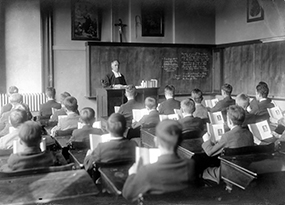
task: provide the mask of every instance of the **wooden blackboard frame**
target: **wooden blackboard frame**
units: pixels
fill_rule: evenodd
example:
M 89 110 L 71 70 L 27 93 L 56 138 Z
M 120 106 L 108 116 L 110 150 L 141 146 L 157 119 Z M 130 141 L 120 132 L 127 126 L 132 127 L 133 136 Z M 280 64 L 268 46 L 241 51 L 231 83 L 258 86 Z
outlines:
M 92 81 L 91 77 L 92 71 L 91 73 L 92 65 L 92 57 L 91 50 L 92 46 L 121 47 L 142 47 L 146 48 L 150 47 L 167 48 L 179 48 L 184 49 L 191 48 L 196 49 L 194 48 L 201 49 L 208 49 L 211 54 L 211 61 L 209 69 L 209 71 L 211 74 L 211 80 L 209 89 L 205 92 L 210 93 L 208 92 L 213 93 L 213 84 L 212 86 L 213 80 L 212 81 L 213 71 L 213 51 L 215 47 L 215 45 L 200 44 L 180 44 L 150 43 L 122 43 L 102 42 L 86 42 L 86 62 L 87 70 L 86 75 L 87 73 L 86 80 L 86 97 L 91 98 L 96 98 L 96 92 L 94 92 L 94 88 L 92 88 Z M 179 95 L 184 96 L 190 94 L 190 90 L 189 89 L 189 93 L 181 93 L 177 95 Z

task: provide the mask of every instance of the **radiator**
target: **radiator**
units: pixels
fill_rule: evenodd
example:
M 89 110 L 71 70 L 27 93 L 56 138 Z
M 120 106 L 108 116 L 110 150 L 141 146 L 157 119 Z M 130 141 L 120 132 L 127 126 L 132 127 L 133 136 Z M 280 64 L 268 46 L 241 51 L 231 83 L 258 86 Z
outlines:
M 23 95 L 23 103 L 27 104 L 29 107 L 31 112 L 38 112 L 40 108 L 40 105 L 46 102 L 46 97 L 44 93 L 23 93 L 25 94 L 20 93 Z M 9 102 L 8 95 L 6 94 L 0 94 L 0 105 L 1 107 L 8 103 Z

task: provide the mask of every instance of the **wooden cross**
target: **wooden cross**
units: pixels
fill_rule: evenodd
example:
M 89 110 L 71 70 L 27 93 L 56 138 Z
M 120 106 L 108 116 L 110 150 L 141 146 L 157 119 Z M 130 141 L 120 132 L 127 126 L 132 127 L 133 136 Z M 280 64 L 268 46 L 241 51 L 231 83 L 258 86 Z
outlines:
M 123 28 L 127 26 L 126 24 L 123 24 L 121 19 L 119 19 L 119 23 L 114 25 L 117 27 L 118 26 L 120 37 L 120 41 L 122 44 L 122 38 Z

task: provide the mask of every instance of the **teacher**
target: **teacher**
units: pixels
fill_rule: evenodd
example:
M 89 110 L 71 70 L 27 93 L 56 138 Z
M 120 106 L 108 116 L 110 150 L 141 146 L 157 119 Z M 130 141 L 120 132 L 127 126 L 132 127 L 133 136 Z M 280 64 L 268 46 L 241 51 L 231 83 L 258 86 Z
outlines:
M 111 62 L 111 64 L 112 72 L 111 72 L 105 76 L 106 77 L 102 80 L 102 84 L 104 88 L 119 88 L 126 84 L 125 78 L 124 77 L 119 71 L 119 64 L 120 64 L 118 60 L 115 60 Z

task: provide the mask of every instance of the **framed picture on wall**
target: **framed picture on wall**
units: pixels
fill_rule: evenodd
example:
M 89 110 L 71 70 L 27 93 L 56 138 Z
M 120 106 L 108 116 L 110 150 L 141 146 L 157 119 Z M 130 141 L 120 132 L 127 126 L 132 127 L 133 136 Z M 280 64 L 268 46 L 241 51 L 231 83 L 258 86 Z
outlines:
M 154 1 L 149 1 L 147 4 L 145 3 L 142 4 L 141 14 L 142 20 L 141 25 L 142 23 L 142 36 L 150 36 L 148 37 L 155 36 L 153 37 L 160 36 L 164 36 L 164 14 L 163 9 L 161 6 L 161 4 L 159 4 Z
M 260 21 L 264 19 L 264 11 L 258 0 L 247 0 L 247 22 L 249 22 Z
M 99 16 L 100 18 L 98 6 L 95 1 L 89 0 L 72 0 L 72 21 L 71 19 L 72 27 L 72 40 L 100 40 L 100 25 Z

